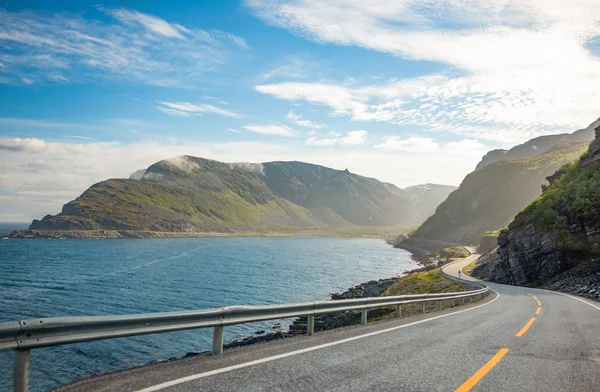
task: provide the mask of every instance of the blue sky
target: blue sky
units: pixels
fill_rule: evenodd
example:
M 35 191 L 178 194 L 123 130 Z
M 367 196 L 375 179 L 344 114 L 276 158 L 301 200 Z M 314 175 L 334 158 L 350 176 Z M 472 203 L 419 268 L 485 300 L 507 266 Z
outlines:
M 0 170 L 0 221 L 21 221 L 60 211 L 60 207 L 94 183 L 110 177 L 122 177 L 155 161 L 184 153 L 227 161 L 303 160 L 359 173 L 403 186 L 428 182 L 459 184 L 485 152 L 493 148 L 505 148 L 543 134 L 570 132 L 588 125 L 599 116 L 600 66 L 600 5 L 590 0 L 493 0 L 475 5 L 453 0 L 384 0 L 196 1 L 149 1 L 105 2 L 0 0 L 0 151 L 4 152 Z

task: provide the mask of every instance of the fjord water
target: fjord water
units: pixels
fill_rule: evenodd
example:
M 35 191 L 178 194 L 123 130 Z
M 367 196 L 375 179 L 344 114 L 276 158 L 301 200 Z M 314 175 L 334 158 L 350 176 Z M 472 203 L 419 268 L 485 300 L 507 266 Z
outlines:
M 232 305 L 259 305 L 328 299 L 328 295 L 367 280 L 390 277 L 416 267 L 408 252 L 395 249 L 378 239 L 350 239 L 283 237 L 231 238 L 103 240 L 0 240 L 0 322 L 46 317 L 89 315 L 113 315 L 201 309 Z M 82 377 L 181 356 L 210 349 L 211 330 L 207 329 L 101 341 L 34 350 L 31 361 L 31 377 L 32 391 L 46 390 Z M 0 391 L 9 390 L 11 386 L 13 352 L 0 353 Z M 225 327 L 225 342 L 249 335 L 258 329 L 269 329 L 273 323 Z

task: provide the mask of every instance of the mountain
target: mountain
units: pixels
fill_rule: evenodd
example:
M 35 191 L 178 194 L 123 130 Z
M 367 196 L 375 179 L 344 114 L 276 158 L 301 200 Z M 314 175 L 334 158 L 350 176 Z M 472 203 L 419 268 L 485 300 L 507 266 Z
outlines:
M 566 291 L 600 300 L 600 217 L 600 123 L 596 128 L 596 137 L 588 150 L 577 162 L 564 166 L 547 179 L 550 184 L 544 187 L 542 195 L 518 214 L 505 230 L 498 235 L 498 248 L 482 257 L 479 264 L 473 272 L 478 276 L 497 282 L 523 285 L 528 284 Z
M 130 175 L 129 179 L 140 180 L 146 172 L 146 169 L 141 169 L 136 171 Z
M 436 209 L 448 196 L 451 193 L 459 187 L 453 186 L 427 183 L 425 184 L 412 186 L 402 189 L 407 193 L 414 205 L 418 216 L 423 218 L 423 220 L 433 215 Z
M 458 189 L 450 194 L 447 199 L 438 206 L 435 213 L 420 226 L 410 237 L 415 240 L 433 240 L 451 243 L 474 244 L 478 243 L 485 232 L 496 230 L 508 224 L 519 211 L 541 194 L 541 186 L 547 177 L 566 164 L 575 161 L 585 151 L 593 137 L 593 126 L 600 124 L 600 118 L 587 128 L 578 131 L 572 134 L 547 136 L 530 140 L 503 153 L 501 159 L 491 162 L 500 156 L 488 153 L 480 163 L 475 171 L 466 176 Z
M 239 163 L 226 163 L 189 156 L 180 156 L 155 163 L 146 169 L 135 172 L 127 179 L 111 179 L 93 185 L 78 198 L 64 205 L 60 214 L 33 221 L 29 229 L 33 231 L 106 231 L 195 233 L 210 232 L 224 233 L 245 231 L 262 232 L 291 228 L 320 228 L 342 226 L 416 226 L 426 218 L 419 211 L 432 209 L 431 204 L 441 197 L 445 189 L 432 184 L 429 191 L 422 191 L 423 205 L 415 202 L 410 193 L 390 184 L 351 173 L 347 170 L 336 170 L 321 166 L 299 162 L 270 162 L 261 164 Z
M 516 146 L 508 150 L 499 149 L 488 152 L 477 165 L 476 169 L 478 169 L 492 163 L 500 161 L 531 158 L 546 152 L 561 144 L 580 143 L 589 143 L 594 137 L 594 130 L 600 123 L 600 117 L 586 128 L 574 132 L 570 134 L 566 133 L 562 134 L 542 136 L 532 139 L 525 143 Z

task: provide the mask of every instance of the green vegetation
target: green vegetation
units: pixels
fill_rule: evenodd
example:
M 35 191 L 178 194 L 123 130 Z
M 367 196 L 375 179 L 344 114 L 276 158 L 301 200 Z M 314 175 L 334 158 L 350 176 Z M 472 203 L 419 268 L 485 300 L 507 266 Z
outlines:
M 412 294 L 424 294 L 444 292 L 452 292 L 463 291 L 466 289 L 461 285 L 456 283 L 441 276 L 439 267 L 428 271 L 412 273 L 403 277 L 398 280 L 384 292 L 383 296 L 390 296 Z
M 462 246 L 454 246 L 452 247 L 447 247 L 440 250 L 437 257 L 444 259 L 448 262 L 449 261 L 460 259 L 470 256 L 470 253 Z
M 600 170 L 596 167 L 582 167 L 581 161 L 562 167 L 559 172 L 561 176 L 552 183 L 539 198 L 524 209 L 523 214 L 531 214 L 532 222 L 539 233 L 548 233 L 559 250 L 577 258 L 583 259 L 600 254 L 599 243 L 590 244 L 586 236 L 586 228 L 595 227 L 600 221 Z M 581 235 L 575 236 L 578 231 Z
M 428 271 L 412 273 L 399 279 L 381 295 L 384 296 L 408 295 L 413 294 L 430 294 L 444 292 L 455 292 L 466 291 L 465 287 L 461 285 L 442 277 L 440 273 L 440 269 L 436 268 Z M 395 316 L 395 306 L 370 310 L 369 313 L 369 321 L 375 321 L 388 318 Z M 401 305 L 402 315 L 416 314 L 421 312 L 421 303 Z M 437 310 L 437 303 L 426 303 L 426 311 L 429 312 Z M 444 309 L 450 306 L 449 301 L 444 301 L 442 308 Z
M 462 268 L 462 273 L 464 273 L 466 275 L 471 276 L 471 273 L 477 265 L 476 261 L 475 261 L 471 263 Z

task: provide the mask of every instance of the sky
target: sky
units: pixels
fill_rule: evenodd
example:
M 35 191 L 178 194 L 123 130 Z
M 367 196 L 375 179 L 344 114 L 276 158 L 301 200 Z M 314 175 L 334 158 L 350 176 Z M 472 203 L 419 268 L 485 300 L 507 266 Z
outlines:
M 488 0 L 480 3 L 461 0 L 359 0 L 129 1 L 113 2 L 0 0 L 0 221 L 25 221 L 60 212 L 63 204 L 79 196 L 88 186 L 108 178 L 122 178 L 159 160 L 184 154 L 230 162 L 263 162 L 277 160 L 298 160 L 350 171 L 404 187 L 424 183 L 459 184 L 489 149 L 508 148 L 537 136 L 573 131 L 583 128 L 600 116 L 600 2 L 596 0 Z

